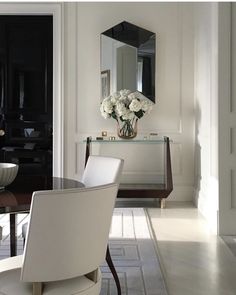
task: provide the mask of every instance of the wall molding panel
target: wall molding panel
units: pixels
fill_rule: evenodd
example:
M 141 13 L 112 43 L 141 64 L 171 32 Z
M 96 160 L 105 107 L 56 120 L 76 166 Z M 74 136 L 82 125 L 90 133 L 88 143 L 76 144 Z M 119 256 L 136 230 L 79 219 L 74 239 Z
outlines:
M 236 90 L 235 86 L 236 76 L 236 56 L 235 52 L 236 48 L 236 31 L 235 27 L 236 19 L 236 7 L 235 3 L 219 3 L 219 234 L 226 235 L 236 235 L 236 230 L 235 226 L 236 218 L 236 157 L 235 151 L 236 147 L 236 118 L 235 114 L 236 96 Z
M 217 3 L 195 3 L 194 8 L 195 31 L 194 32 L 195 39 L 194 50 L 194 85 L 195 107 L 195 186 L 194 201 L 199 210 L 207 220 L 212 230 L 216 233 L 217 227 L 218 193 L 218 97 L 217 89 L 218 85 L 217 68 L 217 62 L 218 34 L 217 30 L 218 8 Z
M 76 61 L 76 68 L 72 67 L 75 77 L 74 94 L 71 90 L 71 97 L 67 97 L 72 103 L 67 105 L 68 132 L 70 133 L 66 142 L 68 163 L 66 175 L 80 179 L 84 166 L 85 143 L 81 142 L 88 136 L 96 137 L 100 135 L 102 130 L 106 130 L 110 136 L 116 136 L 115 120 L 104 120 L 99 113 L 100 97 L 100 34 L 105 30 L 124 20 L 133 23 L 156 33 L 157 39 L 156 74 L 156 104 L 150 114 L 141 119 L 138 123 L 138 134 L 140 138 L 147 135 L 151 132 L 157 132 L 161 136 L 168 136 L 174 141 L 171 145 L 173 174 L 175 187 L 170 200 L 192 200 L 193 194 L 193 128 L 194 120 L 193 111 L 194 107 L 193 96 L 193 66 L 189 65 L 189 61 L 193 59 L 193 17 L 192 4 L 174 3 L 136 3 L 134 11 L 132 3 L 79 3 L 69 6 L 65 3 L 68 10 L 77 10 L 72 15 L 66 14 L 65 19 L 66 23 L 76 23 L 76 31 L 70 31 L 67 37 L 74 46 L 70 56 L 68 62 Z M 140 179 L 144 180 L 162 178 L 162 169 L 163 159 L 161 150 L 154 154 L 148 147 L 139 154 L 137 146 L 132 145 L 127 148 L 120 146 L 118 151 L 112 146 L 110 153 L 122 157 L 122 153 L 130 157 L 125 160 L 126 166 L 124 172 L 125 180 L 134 179 Z M 152 153 L 154 161 L 148 162 Z M 91 21 L 89 25 L 86 25 L 88 17 Z M 69 80 L 65 88 L 71 87 Z M 75 143 L 71 150 L 71 142 Z M 109 154 L 107 148 L 104 153 Z M 101 152 L 95 149 L 94 153 Z M 152 166 L 157 163 L 156 169 Z M 139 159 L 141 163 L 134 162 Z M 172 22 L 167 21 L 171 18 Z
M 235 188 L 236 184 L 236 175 L 235 170 L 231 169 L 229 174 L 230 176 L 229 182 L 230 192 L 230 209 L 236 209 L 236 186 Z

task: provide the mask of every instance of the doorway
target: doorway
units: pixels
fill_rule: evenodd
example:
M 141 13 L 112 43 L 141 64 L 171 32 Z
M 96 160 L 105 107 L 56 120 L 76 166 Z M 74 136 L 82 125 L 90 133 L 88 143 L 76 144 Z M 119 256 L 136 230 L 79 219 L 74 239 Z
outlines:
M 52 172 L 53 176 L 57 176 L 62 177 L 64 173 L 63 174 L 64 162 L 64 135 L 63 112 L 63 73 L 62 75 L 63 67 L 62 60 L 63 60 L 62 37 L 63 27 L 63 23 L 62 21 L 64 12 L 62 3 L 21 3 L 20 5 L 16 3 L 1 3 L 0 6 L 1 15 L 18 15 L 16 16 L 29 15 L 33 16 L 42 15 L 51 15 L 53 19 L 53 67 L 52 71 L 53 73 L 52 77 L 53 99 L 53 120 L 53 132 L 52 149 L 53 153 L 52 162 Z
M 0 156 L 1 162 L 11 162 L 19 165 L 19 175 L 45 175 L 52 176 L 52 145 L 53 127 L 52 122 L 53 116 L 52 101 L 53 93 L 52 76 L 53 54 L 53 20 L 52 16 L 32 16 L 24 15 L 19 16 L 5 15 L 0 17 L 0 110 Z

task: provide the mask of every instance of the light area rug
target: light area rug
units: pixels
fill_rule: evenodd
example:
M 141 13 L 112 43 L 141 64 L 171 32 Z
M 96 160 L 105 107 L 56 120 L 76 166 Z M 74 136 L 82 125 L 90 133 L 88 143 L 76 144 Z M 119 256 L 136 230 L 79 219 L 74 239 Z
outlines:
M 147 213 L 144 208 L 116 208 L 113 214 L 112 223 L 109 238 L 109 246 L 112 258 L 118 274 L 121 283 L 122 295 L 167 295 L 164 280 L 162 275 L 154 241 Z M 3 239 L 0 246 L 0 260 L 9 256 L 9 214 L 0 215 L 0 225 L 3 226 Z M 103 277 L 101 295 L 116 295 L 116 288 L 114 280 L 106 263 L 101 266 Z M 17 246 L 18 254 L 21 254 L 23 250 L 23 243 L 21 235 L 21 225 L 28 220 L 28 216 L 24 214 L 18 214 L 18 226 L 17 228 L 18 242 Z
M 114 211 L 109 239 L 109 246 L 114 264 L 121 282 L 122 294 L 127 295 L 167 295 L 167 293 L 162 275 L 154 241 L 147 214 L 143 208 L 116 208 Z M 111 295 L 116 294 L 116 290 L 114 281 L 107 266 L 105 264 L 102 268 L 103 278 L 102 290 L 101 295 Z

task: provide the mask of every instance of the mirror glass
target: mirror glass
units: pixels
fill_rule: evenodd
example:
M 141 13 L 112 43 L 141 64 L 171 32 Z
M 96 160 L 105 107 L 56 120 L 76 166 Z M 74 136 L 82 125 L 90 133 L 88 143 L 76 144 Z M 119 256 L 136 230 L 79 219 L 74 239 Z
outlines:
M 102 99 L 112 93 L 123 89 L 127 89 L 133 91 L 138 91 L 155 103 L 155 54 L 156 40 L 155 33 L 148 31 L 125 21 L 109 29 L 101 34 L 101 97 Z

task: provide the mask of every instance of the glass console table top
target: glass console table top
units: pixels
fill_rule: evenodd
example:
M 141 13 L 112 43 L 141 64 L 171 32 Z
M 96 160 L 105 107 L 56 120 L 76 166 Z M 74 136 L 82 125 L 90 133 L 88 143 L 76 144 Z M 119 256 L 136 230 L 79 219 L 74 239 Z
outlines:
M 151 139 L 153 140 L 147 139 L 118 139 L 112 140 L 106 139 L 100 140 L 94 139 L 90 139 L 90 142 L 93 143 L 137 143 L 156 144 L 163 143 L 165 142 L 164 138 L 159 138 L 161 139 Z M 82 142 L 86 143 L 87 141 L 85 140 Z

